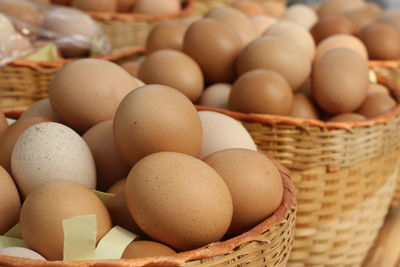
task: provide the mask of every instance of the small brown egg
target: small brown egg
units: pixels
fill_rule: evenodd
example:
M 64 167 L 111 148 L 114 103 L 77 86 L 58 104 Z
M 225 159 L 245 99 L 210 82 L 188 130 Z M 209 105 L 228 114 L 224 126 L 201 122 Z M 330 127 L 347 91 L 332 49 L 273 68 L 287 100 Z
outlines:
M 142 65 L 143 60 L 141 59 L 138 60 L 126 62 L 120 65 L 121 67 L 131 75 L 134 77 L 138 77 L 138 73 L 141 63 Z
M 256 69 L 248 72 L 239 77 L 233 85 L 229 99 L 229 109 L 246 113 L 258 113 L 278 115 L 290 115 L 293 99 L 293 93 L 289 84 L 280 74 L 273 71 L 262 69 Z
M 138 76 L 145 84 L 159 84 L 168 86 L 176 89 L 188 97 L 194 103 L 202 94 L 204 87 L 204 80 L 202 72 L 198 64 L 189 56 L 179 51 L 168 49 L 162 49 L 164 50 L 159 50 L 148 55 L 140 66 Z
M 344 114 L 340 114 L 336 116 L 335 116 L 328 121 L 333 122 L 355 122 L 367 120 L 365 119 L 367 118 L 359 114 L 355 113 L 342 113 Z
M 239 10 L 245 14 L 250 17 L 253 16 L 261 15 L 265 14 L 265 10 L 264 6 L 260 3 L 254 1 L 244 0 L 236 0 L 236 1 L 232 3 L 232 7 L 233 7 Z
M 385 11 L 381 13 L 378 20 L 389 25 L 393 27 L 399 32 L 400 32 L 400 10 L 385 10 Z
M 263 3 L 264 8 L 267 15 L 272 16 L 278 18 L 282 17 L 286 9 L 286 5 L 283 2 L 279 1 L 267 1 Z
M 205 78 L 208 83 L 231 82 L 236 78 L 235 65 L 236 58 L 244 46 L 242 42 L 235 32 L 231 28 L 220 22 L 214 19 L 206 18 L 193 23 L 187 30 L 184 38 L 183 51 L 194 59 L 200 66 L 203 72 Z
M 136 4 L 138 0 L 117 0 L 117 11 L 120 12 L 125 13 L 132 12 L 133 8 Z
M 365 7 L 352 10 L 349 11 L 343 14 L 343 15 L 351 21 L 354 27 L 356 33 L 358 33 L 366 26 L 377 21 L 378 17 L 378 14 L 373 10 L 372 10 L 366 6 Z
M 151 53 L 158 50 L 165 49 L 169 49 L 182 50 L 183 41 L 187 26 L 182 23 L 177 22 L 173 21 L 167 21 L 159 24 L 154 27 L 148 35 L 146 43 L 146 47 L 147 53 Z
M 108 189 L 107 193 L 114 194 L 116 195 L 124 191 L 126 182 L 126 178 L 122 179 L 117 182 Z
M 117 146 L 126 162 L 132 166 L 140 159 L 150 154 L 163 151 L 173 151 L 187 154 L 196 157 L 200 154 L 202 142 L 202 131 L 200 118 L 194 106 L 188 98 L 177 90 L 163 85 L 148 85 L 136 89 L 125 97 L 119 106 L 114 119 L 114 136 Z
M 116 0 L 72 0 L 71 5 L 71 6 L 79 9 L 85 11 L 106 12 L 116 12 L 117 10 L 118 1 Z
M 310 32 L 313 36 L 317 44 L 327 37 L 338 34 L 349 34 L 349 35 L 353 34 L 355 30 L 353 25 L 350 20 L 343 16 L 331 15 L 333 16 L 328 16 L 320 19 L 312 28 Z
M 32 24 L 36 26 L 40 26 L 43 21 L 43 14 L 41 13 L 33 2 L 26 0 L 21 0 L 17 1 L 13 0 L 2 0 L 0 3 L 0 8 L 1 12 L 9 16 L 17 19 L 22 22 Z
M 273 36 L 267 36 L 258 39 L 249 44 L 240 54 L 236 62 L 237 70 L 240 75 L 252 69 L 265 68 L 276 72 L 282 75 L 289 83 L 293 90 L 297 90 L 308 78 L 311 72 L 311 63 L 310 56 L 304 52 L 304 49 L 291 41 Z
M 38 260 L 46 260 L 45 258 L 36 252 L 32 250 L 26 248 L 18 247 L 8 247 L 6 248 L 0 249 L 0 255 L 5 255 L 15 257 L 31 259 Z
M 220 84 L 215 84 L 208 87 L 204 90 L 204 92 L 200 98 L 199 103 L 201 105 L 211 107 L 224 109 L 228 109 L 228 103 L 229 97 L 231 90 L 231 84 L 230 84 L 218 83 Z
M 123 98 L 130 92 L 140 85 L 136 79 L 119 66 L 111 62 L 94 58 L 77 60 L 64 66 L 55 76 L 49 88 L 49 98 L 53 109 L 57 116 L 68 126 L 82 133 L 93 126 L 103 121 L 112 119 L 118 106 Z
M 352 1 L 344 0 L 326 0 L 319 6 L 318 11 L 318 13 L 321 18 L 324 17 L 331 15 L 342 14 L 348 11 L 364 7 L 366 3 L 362 0 L 350 0 Z
M 367 26 L 363 28 L 360 34 L 360 38 L 364 43 L 367 48 L 369 55 L 371 59 L 382 60 L 392 60 L 400 58 L 400 33 L 396 31 L 393 27 L 382 23 L 375 23 Z
M 164 243 L 180 251 L 194 249 L 220 240 L 228 229 L 232 219 L 232 199 L 228 188 L 224 181 L 215 170 L 201 160 L 184 154 L 173 152 L 160 152 L 148 156 L 139 161 L 133 168 L 128 177 L 125 190 L 127 203 L 131 214 L 141 229 L 154 240 Z
M 96 240 L 99 241 L 112 227 L 111 219 L 106 208 L 99 198 L 89 189 L 75 182 L 58 180 L 59 181 L 53 181 L 41 187 L 28 196 L 23 204 L 20 216 L 20 222 L 21 232 L 24 240 L 30 248 L 36 251 L 49 260 L 63 260 L 63 255 L 64 239 L 63 220 L 78 216 L 95 214 L 97 223 L 97 236 Z
M 299 93 L 294 94 L 292 109 L 290 114 L 292 117 L 310 119 L 317 119 L 319 118 L 317 109 L 310 99 L 304 94 L 300 93 Z
M 7 129 L 8 125 L 8 123 L 4 114 L 0 109 L 0 137 L 1 139 L 1 134 Z
M 165 0 L 161 1 L 157 0 L 138 0 L 138 1 L 134 7 L 134 13 L 153 15 L 158 15 L 173 14 L 178 13 L 181 9 L 181 2 L 178 0 Z
M 347 48 L 352 50 L 356 52 L 364 58 L 368 60 L 368 53 L 366 47 L 361 40 L 354 36 L 346 34 L 336 34 L 338 35 L 333 35 L 325 39 L 318 44 L 314 61 L 316 62 L 328 52 L 338 48 Z
M 131 243 L 130 243 L 126 249 L 125 250 L 122 256 L 122 259 L 127 259 L 140 258 L 147 257 L 164 256 L 169 255 L 176 254 L 176 252 L 167 246 L 153 241 L 136 241 Z
M 19 215 L 21 207 L 21 202 L 18 190 L 12 178 L 4 168 L 0 166 L 0 191 L 1 189 L 0 198 L 0 214 L 3 214 L 0 218 L 0 235 L 4 234 L 14 226 L 19 220 Z
M 50 102 L 48 98 L 46 98 L 37 102 L 32 105 L 21 115 L 20 120 L 23 120 L 27 118 L 38 117 L 46 118 L 47 119 L 54 122 L 58 122 L 60 121 L 54 112 L 51 106 Z
M 365 99 L 368 91 L 369 81 L 369 76 L 368 61 L 356 52 L 347 48 L 337 48 L 327 53 L 316 62 L 313 69 L 312 94 L 319 107 L 324 111 L 330 114 L 336 114 L 352 112 L 361 106 Z
M 375 117 L 383 114 L 391 110 L 397 106 L 397 104 L 395 100 L 389 95 L 380 93 L 372 93 L 374 94 L 369 94 L 357 112 L 358 113 L 368 118 Z
M 105 191 L 118 181 L 126 177 L 131 169 L 129 165 L 125 163 L 115 144 L 113 132 L 113 121 L 109 120 L 98 124 L 89 129 L 82 137 L 90 149 L 93 155 L 96 167 L 97 181 L 97 189 L 101 191 Z
M 255 24 L 258 35 L 259 36 L 263 35 L 264 32 L 275 23 L 277 22 L 276 18 L 266 15 L 258 15 L 250 18 L 253 22 Z
M 381 84 L 370 83 L 368 91 L 368 94 L 378 93 L 387 94 L 385 95 L 390 95 L 389 89 L 383 85 Z
M 318 19 L 318 16 L 313 8 L 303 4 L 294 4 L 289 7 L 283 15 L 283 19 L 297 24 L 302 26 L 303 27 L 307 30 L 311 29 L 313 25 L 317 23 Z

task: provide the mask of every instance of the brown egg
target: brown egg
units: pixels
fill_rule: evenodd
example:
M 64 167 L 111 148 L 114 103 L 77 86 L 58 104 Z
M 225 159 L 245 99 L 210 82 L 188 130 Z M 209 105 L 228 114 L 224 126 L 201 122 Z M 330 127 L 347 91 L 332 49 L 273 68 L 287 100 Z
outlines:
M 231 28 L 216 20 L 208 18 L 193 23 L 187 30 L 184 38 L 183 51 L 194 59 L 200 66 L 203 72 L 205 78 L 209 83 L 230 82 L 234 80 L 236 76 L 235 69 L 235 61 L 237 56 L 243 48 L 243 44 L 235 32 Z
M 0 222 L 0 235 L 4 234 L 14 226 L 19 220 L 19 216 L 21 207 L 21 203 L 19 194 L 16 186 L 13 180 L 6 170 L 0 166 L 0 204 L 1 202 L 0 209 L 0 215 L 1 213 Z
M 95 214 L 97 218 L 97 236 L 96 240 L 98 241 L 111 229 L 112 225 L 111 220 L 106 208 L 99 198 L 90 190 L 80 184 L 69 181 L 64 181 L 60 180 L 51 182 L 41 187 L 28 196 L 23 205 L 21 210 L 20 221 L 21 232 L 24 240 L 30 248 L 39 253 L 49 260 L 63 260 L 63 254 L 64 241 L 63 220 L 71 218 L 78 216 Z
M 365 119 L 367 118 L 359 114 L 355 113 L 342 113 L 344 114 L 340 114 L 334 117 L 329 120 L 331 122 L 354 122 L 367 120 Z
M 378 93 L 387 94 L 385 95 L 390 95 L 389 89 L 383 85 L 380 84 L 370 83 L 368 91 L 368 94 Z
M 117 0 L 117 11 L 125 13 L 132 12 L 133 8 L 138 1 L 139 0 Z
M 317 44 L 327 37 L 338 34 L 347 34 L 352 35 L 355 30 L 353 25 L 350 20 L 343 16 L 331 15 L 333 16 L 328 16 L 320 19 L 312 28 L 310 32 L 313 36 Z
M 258 35 L 259 36 L 263 35 L 265 31 L 275 23 L 277 22 L 276 18 L 270 16 L 264 15 L 260 15 L 249 18 L 253 21 L 254 25 L 255 24 Z
M 138 60 L 126 62 L 120 65 L 121 67 L 131 75 L 134 77 L 138 77 L 138 73 L 141 63 L 142 65 L 143 60 L 141 59 Z
M 279 18 L 283 15 L 286 9 L 286 4 L 280 1 L 267 1 L 263 3 L 263 4 L 265 11 L 266 14 L 274 17 Z
M 114 194 L 116 195 L 124 191 L 126 182 L 126 178 L 122 179 L 117 182 L 108 189 L 107 193 Z
M 179 22 L 185 26 L 187 30 L 187 26 L 188 27 L 195 22 L 203 18 L 202 16 L 196 15 L 190 15 L 185 17 L 184 17 L 179 20 Z
M 294 91 L 297 89 L 307 80 L 311 72 L 311 61 L 309 56 L 301 47 L 290 41 L 274 36 L 267 36 L 258 39 L 249 44 L 241 53 L 238 58 L 236 64 L 238 73 L 241 74 L 253 69 L 262 68 L 273 70 L 280 74 L 288 81 Z
M 372 93 L 374 94 L 369 94 L 357 112 L 358 113 L 368 118 L 375 117 L 383 114 L 391 110 L 397 106 L 397 104 L 395 100 L 389 95 L 380 93 Z
M 11 155 L 14 147 L 18 139 L 23 132 L 30 127 L 35 124 L 42 122 L 49 121 L 44 118 L 34 117 L 36 118 L 28 118 L 24 120 L 18 121 L 8 127 L 3 133 L 0 137 L 0 165 L 6 169 L 11 174 Z
M 317 109 L 316 108 L 310 99 L 304 94 L 300 93 L 299 93 L 294 94 L 294 95 L 292 108 L 290 116 L 298 118 L 314 119 L 318 119 L 319 118 Z
M 343 15 L 351 21 L 355 29 L 356 33 L 360 32 L 364 27 L 372 23 L 376 22 L 378 18 L 378 14 L 373 10 L 366 6 L 364 7 L 352 10 L 349 11 L 343 14 Z
M 347 48 L 337 48 L 327 53 L 319 60 L 315 64 L 313 69 L 312 92 L 314 99 L 321 109 L 330 114 L 336 114 L 352 112 L 360 107 L 367 95 L 369 83 L 368 66 L 367 60 L 357 53 Z
M 97 59 L 81 59 L 65 65 L 55 76 L 49 88 L 49 99 L 55 113 L 65 124 L 78 131 L 83 132 L 100 122 L 112 119 L 119 104 L 124 97 L 131 91 L 139 86 L 137 80 L 119 66 L 108 61 Z
M 371 59 L 382 60 L 392 60 L 400 58 L 400 33 L 390 26 L 382 23 L 375 23 L 369 25 L 362 29 L 360 34 L 360 38 L 366 46 Z
M 116 12 L 117 10 L 118 1 L 116 0 L 72 0 L 71 5 L 71 6 L 79 9 L 85 11 L 106 12 Z
M 139 68 L 139 77 L 145 84 L 159 84 L 168 86 L 176 89 L 188 97 L 193 102 L 197 101 L 203 91 L 204 85 L 204 80 L 202 72 L 198 64 L 190 57 L 179 51 L 168 49 L 163 49 L 152 53 L 147 56 Z
M 134 166 L 128 177 L 125 191 L 127 203 L 131 214 L 141 229 L 153 239 L 166 244 L 180 251 L 194 249 L 220 240 L 227 231 L 232 219 L 232 199 L 228 188 L 223 179 L 209 165 L 198 159 L 184 154 L 172 152 L 160 152 L 145 157 Z
M 382 13 L 382 7 L 376 3 L 371 1 L 367 1 L 366 0 L 365 5 L 368 9 L 373 11 L 374 13 L 380 15 L 378 14 Z
M 1 134 L 7 129 L 8 125 L 8 123 L 4 114 L 1 110 L 0 113 L 0 137 L 1 139 Z
M 303 27 L 307 30 L 309 30 L 318 20 L 318 16 L 313 8 L 308 6 L 304 4 L 294 4 L 289 7 L 284 14 L 283 17 L 284 20 L 290 21 L 299 25 Z
M 290 115 L 293 98 L 293 93 L 289 84 L 281 75 L 273 71 L 262 69 L 256 69 L 248 72 L 239 77 L 233 85 L 229 99 L 229 108 L 232 110 L 248 113 L 259 113 L 279 115 Z
M 400 10 L 392 9 L 388 9 L 390 10 L 386 10 L 380 14 L 379 18 L 379 22 L 380 21 L 389 25 L 393 27 L 399 32 L 400 32 Z
M 199 101 L 199 104 L 205 106 L 224 109 L 228 109 L 228 103 L 229 97 L 231 90 L 231 84 L 227 84 L 222 83 L 218 84 L 215 84 L 210 86 L 205 89 Z
M 48 98 L 45 98 L 33 104 L 21 115 L 20 120 L 27 119 L 25 118 L 40 117 L 45 118 L 49 120 L 54 122 L 58 122 L 60 121 L 54 112 L 51 106 L 50 102 Z
M 244 14 L 238 10 L 234 8 L 228 7 L 221 7 L 219 8 L 215 8 L 209 11 L 204 17 L 214 19 L 230 27 L 234 30 L 241 40 L 244 45 L 246 45 L 257 37 L 257 32 L 255 27 L 251 20 Z
M 160 243 L 155 242 L 151 241 L 136 241 L 131 243 L 130 243 L 126 249 L 125 250 L 122 256 L 122 259 L 127 259 L 140 258 L 147 257 L 164 256 L 169 255 L 176 254 L 176 252 L 167 246 Z
M 43 14 L 41 13 L 33 2 L 26 0 L 21 0 L 17 1 L 13 0 L 2 0 L 0 3 L 0 8 L 1 12 L 7 15 L 18 19 L 19 21 L 31 24 L 35 26 L 40 26 L 43 21 Z
M 165 0 L 161 1 L 157 0 L 138 0 L 137 4 L 134 7 L 134 13 L 153 15 L 158 15 L 173 14 L 178 13 L 181 9 L 181 4 L 180 0 Z
M 366 46 L 362 42 L 361 40 L 354 36 L 346 34 L 336 34 L 338 35 L 333 35 L 325 39 L 318 44 L 314 61 L 317 61 L 328 52 L 338 48 L 347 48 L 352 50 L 356 52 L 364 58 L 368 60 L 368 54 Z
M 202 142 L 202 130 L 199 116 L 194 106 L 187 97 L 175 89 L 161 85 L 148 85 L 139 88 L 128 95 L 121 103 L 116 113 L 114 120 L 114 136 L 117 146 L 125 160 L 132 166 L 140 159 L 150 154 L 163 151 L 173 151 L 183 153 L 197 157 L 200 154 Z
M 239 10 L 248 16 L 254 16 L 261 15 L 265 14 L 265 10 L 263 5 L 260 3 L 254 1 L 244 0 L 236 0 L 236 1 L 232 3 L 232 7 L 233 7 Z
M 97 184 L 97 189 L 101 191 L 105 191 L 118 181 L 126 177 L 131 169 L 129 165 L 125 163 L 115 144 L 113 132 L 113 121 L 109 120 L 98 124 L 89 129 L 82 137 L 89 147 L 93 155 L 96 164 Z
M 233 214 L 232 221 L 227 233 L 230 234 L 241 234 L 255 226 L 263 221 L 273 213 L 281 204 L 283 197 L 283 185 L 281 176 L 279 171 L 271 160 L 261 153 L 245 149 L 228 149 L 212 154 L 203 160 L 214 169 L 224 180 L 228 187 L 232 197 L 233 203 Z
M 318 13 L 320 17 L 323 17 L 331 15 L 342 14 L 348 11 L 364 7 L 365 5 L 364 1 L 362 0 L 350 0 L 352 1 L 344 0 L 326 0 L 320 5 L 318 9 Z
M 155 26 L 147 37 L 146 46 L 147 53 L 151 53 L 157 50 L 165 49 L 169 49 L 182 50 L 182 47 L 185 33 L 188 26 L 187 26 L 182 23 L 177 22 L 173 21 L 167 21 L 159 24 Z

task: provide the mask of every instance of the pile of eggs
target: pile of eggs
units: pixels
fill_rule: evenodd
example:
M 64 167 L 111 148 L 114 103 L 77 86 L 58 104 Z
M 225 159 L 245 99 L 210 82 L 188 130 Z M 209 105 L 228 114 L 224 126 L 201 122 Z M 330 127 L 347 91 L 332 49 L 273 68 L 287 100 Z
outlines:
M 374 13 L 377 21 L 381 11 L 376 5 L 360 0 L 350 1 L 326 0 L 315 11 L 313 7 L 298 4 L 287 7 L 277 1 L 263 3 L 247 0 L 234 1 L 233 7 L 222 7 L 211 10 L 203 17 L 194 17 L 175 22 L 164 22 L 154 28 L 147 39 L 146 56 L 122 65 L 125 69 L 146 83 L 157 83 L 173 87 L 179 90 L 197 104 L 247 113 L 256 113 L 278 115 L 333 121 L 359 121 L 378 116 L 395 108 L 397 104 L 389 89 L 382 85 L 369 82 L 368 59 L 387 59 L 400 57 L 400 33 L 393 27 L 400 19 L 383 19 L 390 15 L 391 11 L 381 13 L 381 22 L 363 20 L 363 28 L 358 20 L 359 16 L 364 18 L 365 13 Z M 346 22 L 341 24 L 337 20 Z
M 78 216 L 95 214 L 97 222 L 97 242 L 116 225 L 141 236 L 143 240 L 131 242 L 124 252 L 121 258 L 131 258 L 172 254 L 201 247 L 208 244 L 243 233 L 265 220 L 280 206 L 283 198 L 283 182 L 278 168 L 265 154 L 258 152 L 255 144 L 249 134 L 239 122 L 225 115 L 209 111 L 197 111 L 190 99 L 176 89 L 167 86 L 155 84 L 145 85 L 116 64 L 98 59 L 81 59 L 68 64 L 57 73 L 49 89 L 49 97 L 34 104 L 13 124 L 7 125 L 4 115 L 0 113 L 0 226 L 0 236 L 19 222 L 22 236 L 29 249 L 11 248 L 0 250 L 0 254 L 32 258 L 38 258 L 38 254 L 46 260 L 63 260 L 63 249 L 64 243 L 63 220 Z M 105 204 L 94 194 L 93 188 L 115 195 Z

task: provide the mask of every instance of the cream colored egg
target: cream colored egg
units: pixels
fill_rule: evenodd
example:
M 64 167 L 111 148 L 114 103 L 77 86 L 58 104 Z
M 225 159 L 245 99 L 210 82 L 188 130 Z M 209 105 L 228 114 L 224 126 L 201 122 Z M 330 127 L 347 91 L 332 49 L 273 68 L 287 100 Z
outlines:
M 159 15 L 178 13 L 181 7 L 180 2 L 179 0 L 165 0 L 161 1 L 157 0 L 139 0 L 137 4 L 135 5 L 134 9 L 134 13 L 144 14 L 155 15 Z
M 259 36 L 260 36 L 271 26 L 275 23 L 277 22 L 276 18 L 266 15 L 260 15 L 249 18 L 253 21 L 253 22 L 255 25 Z
M 302 4 L 294 4 L 296 5 L 291 5 L 286 11 L 283 16 L 283 19 L 286 20 L 293 22 L 300 25 L 304 27 L 308 30 L 318 21 L 318 16 L 314 9 L 306 5 Z
M 230 94 L 232 86 L 230 84 L 220 83 L 219 84 L 215 84 L 210 86 L 206 88 L 200 99 L 199 104 L 205 106 L 224 109 L 228 109 L 229 94 Z

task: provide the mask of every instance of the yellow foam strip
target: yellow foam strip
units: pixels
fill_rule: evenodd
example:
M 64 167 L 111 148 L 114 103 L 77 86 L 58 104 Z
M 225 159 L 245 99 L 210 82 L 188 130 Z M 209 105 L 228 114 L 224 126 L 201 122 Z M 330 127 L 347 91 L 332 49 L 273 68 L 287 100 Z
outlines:
M 10 237 L 21 239 L 22 239 L 22 235 L 20 230 L 20 226 L 19 223 L 17 224 L 13 227 L 6 233 L 3 235 Z
M 8 118 L 7 117 L 7 121 L 8 125 L 10 125 L 16 122 L 16 120 Z
M 106 204 L 108 201 L 110 199 L 116 195 L 114 194 L 112 194 L 99 191 L 95 190 L 93 190 L 94 194 L 104 203 L 102 204 Z
M 36 51 L 36 52 L 30 55 L 25 57 L 24 59 L 30 61 L 51 61 L 60 59 L 56 45 L 54 43 L 50 43 Z
M 116 226 L 108 232 L 102 239 L 99 243 L 96 249 L 96 259 L 100 260 L 103 259 L 120 259 L 127 246 L 134 240 L 138 237 L 134 234 L 118 226 Z
M 369 70 L 369 79 L 370 83 L 377 83 L 377 81 L 378 83 L 376 74 L 373 70 Z
M 21 239 L 7 236 L 0 236 L 0 249 L 10 247 L 22 247 L 26 248 L 27 246 L 25 242 Z

